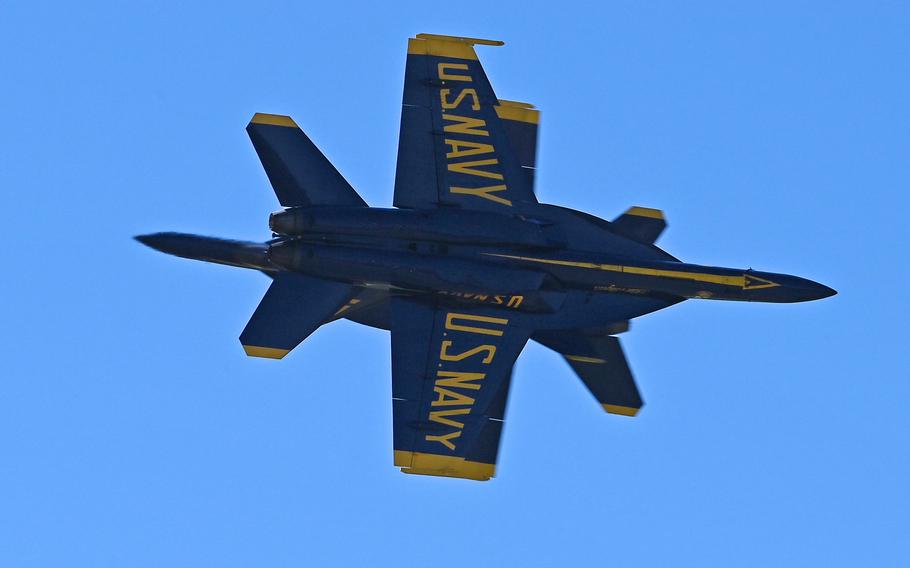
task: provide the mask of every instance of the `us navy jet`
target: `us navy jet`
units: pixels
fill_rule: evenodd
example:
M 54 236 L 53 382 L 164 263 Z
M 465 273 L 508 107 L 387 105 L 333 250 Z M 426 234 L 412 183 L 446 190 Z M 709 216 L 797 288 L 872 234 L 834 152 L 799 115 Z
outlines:
M 282 208 L 268 219 L 274 237 L 261 244 L 174 233 L 157 233 L 136 237 L 141 243 L 172 255 L 262 271 L 273 281 L 239 338 L 248 356 L 281 359 L 323 324 L 343 319 L 391 331 L 394 464 L 406 473 L 486 480 L 494 475 L 513 365 L 529 338 L 562 355 L 606 413 L 635 416 L 644 404 L 616 336 L 629 328 L 629 320 L 693 298 L 761 302 L 800 302 L 829 297 L 836 291 L 818 283 L 791 275 L 687 264 L 653 244 L 667 225 L 661 210 L 634 206 L 611 222 L 565 207 L 540 203 L 534 193 L 535 160 L 540 113 L 532 105 L 497 98 L 476 54 L 474 45 L 503 45 L 498 41 L 418 33 L 408 44 L 393 208 L 371 208 L 289 116 L 256 113 L 246 129 Z

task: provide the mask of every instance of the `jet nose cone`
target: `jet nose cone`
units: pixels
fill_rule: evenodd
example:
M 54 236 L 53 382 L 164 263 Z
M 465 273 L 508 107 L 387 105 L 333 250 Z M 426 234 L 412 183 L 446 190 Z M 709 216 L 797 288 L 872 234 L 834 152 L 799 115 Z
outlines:
M 836 290 L 814 281 L 800 278 L 796 287 L 798 291 L 796 294 L 799 298 L 795 301 L 813 301 L 829 297 L 837 294 Z
M 817 297 L 814 299 L 821 299 L 836 295 L 837 291 L 825 285 L 816 283 L 816 289 Z
M 135 236 L 135 240 L 158 251 L 168 254 L 189 258 L 197 258 L 204 257 L 207 253 L 211 252 L 211 246 L 206 246 L 214 239 L 193 235 L 170 232 L 164 232 Z
M 157 250 L 161 250 L 165 243 L 161 233 L 156 233 L 154 234 L 138 235 L 133 237 L 135 240 L 149 247 Z
M 164 232 L 135 236 L 135 240 L 158 251 L 173 255 L 182 256 L 194 253 L 194 246 L 199 242 L 200 238 L 196 236 L 170 232 Z

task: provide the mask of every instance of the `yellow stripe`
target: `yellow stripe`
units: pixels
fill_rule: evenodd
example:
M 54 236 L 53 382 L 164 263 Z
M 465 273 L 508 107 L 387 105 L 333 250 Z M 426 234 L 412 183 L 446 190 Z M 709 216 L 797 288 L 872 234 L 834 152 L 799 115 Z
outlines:
M 745 284 L 745 276 L 727 276 L 712 274 L 670 270 L 655 269 L 640 267 L 592 263 L 550 259 L 545 259 L 489 253 L 482 253 L 487 255 L 539 263 L 623 273 L 681 279 L 718 284 L 743 288 Z
M 703 273 L 699 273 L 680 271 L 663 270 L 637 267 L 623 267 L 622 272 L 627 273 L 691 280 L 695 281 L 712 283 L 743 288 L 746 281 L 743 276 L 727 276 Z
M 581 356 L 577 355 L 565 355 L 566 358 L 572 361 L 588 363 L 605 364 L 606 360 L 601 358 Z
M 469 461 L 464 458 L 416 452 L 394 450 L 394 465 L 402 468 L 401 471 L 409 474 L 430 475 L 463 478 L 482 481 L 488 480 L 495 475 L 495 464 Z
M 260 113 L 256 113 L 251 120 L 251 123 L 272 125 L 299 128 L 297 124 L 289 116 Z
M 419 39 L 410 38 L 408 41 L 408 55 L 427 55 L 427 49 L 426 51 L 427 42 Z
M 534 104 L 516 101 L 507 100 L 503 99 L 498 99 L 498 101 L 501 106 L 508 107 L 523 108 L 528 109 L 532 109 L 536 106 Z
M 275 359 L 281 359 L 288 354 L 290 350 L 266 347 L 242 345 L 248 356 Z
M 449 42 L 460 42 L 472 45 L 477 45 L 500 46 L 504 45 L 504 41 L 466 37 L 442 35 L 423 33 L 416 34 L 416 38 L 426 40 L 433 40 Z
M 352 308 L 356 304 L 360 303 L 360 300 L 355 298 L 350 300 L 349 302 L 337 310 L 332 316 L 337 316 L 346 311 Z
M 663 220 L 664 216 L 662 211 L 657 209 L 634 206 L 627 210 L 625 214 L 630 215 L 645 217 Z
M 500 119 L 524 122 L 534 124 L 539 124 L 540 112 L 536 110 L 528 108 L 523 108 L 515 106 L 495 106 L 496 113 Z
M 628 416 L 636 416 L 640 409 L 631 407 L 621 406 L 617 405 L 603 404 L 602 406 L 607 413 Z
M 424 55 L 471 60 L 479 60 L 471 44 L 462 42 L 415 39 L 410 39 L 408 45 L 408 55 Z

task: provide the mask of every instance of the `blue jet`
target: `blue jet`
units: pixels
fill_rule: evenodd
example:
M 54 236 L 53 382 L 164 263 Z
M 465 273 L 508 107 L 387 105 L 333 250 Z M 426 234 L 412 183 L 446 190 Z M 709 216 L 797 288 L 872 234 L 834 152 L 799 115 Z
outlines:
M 628 329 L 630 320 L 691 298 L 762 302 L 803 302 L 832 296 L 836 291 L 810 280 L 784 274 L 686 264 L 653 244 L 667 225 L 661 210 L 633 206 L 611 222 L 562 206 L 539 203 L 533 191 L 539 115 L 533 105 L 497 98 L 475 52 L 474 45 L 503 45 L 498 41 L 420 34 L 409 40 L 393 208 L 371 208 L 288 115 L 256 114 L 246 129 L 283 210 L 269 216 L 273 238 L 261 244 L 174 233 L 158 233 L 136 237 L 141 243 L 172 255 L 262 271 L 273 281 L 239 338 L 249 356 L 281 359 L 322 325 L 342 318 L 391 332 L 394 465 L 407 473 L 487 480 L 494 475 L 513 365 L 529 338 L 560 353 L 606 412 L 634 417 L 644 405 L 616 335 Z

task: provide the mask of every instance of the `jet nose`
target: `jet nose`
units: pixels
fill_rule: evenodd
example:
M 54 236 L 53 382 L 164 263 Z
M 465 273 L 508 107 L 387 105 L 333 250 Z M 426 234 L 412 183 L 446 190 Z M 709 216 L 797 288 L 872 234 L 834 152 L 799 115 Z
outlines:
M 180 245 L 180 240 L 176 233 L 154 233 L 152 234 L 139 235 L 134 237 L 135 240 L 153 249 L 170 254 L 177 254 L 173 251 Z
M 837 291 L 827 286 L 821 284 L 817 284 L 817 295 L 816 299 L 821 299 L 829 297 L 837 294 Z
M 807 279 L 799 278 L 798 283 L 795 287 L 796 291 L 797 301 L 813 301 L 829 297 L 837 294 L 837 291 L 825 285 Z
M 814 301 L 832 296 L 837 293 L 834 289 L 814 281 L 805 278 L 784 274 L 762 273 L 752 272 L 747 275 L 752 277 L 752 290 L 753 298 L 759 301 L 779 302 L 784 303 Z

